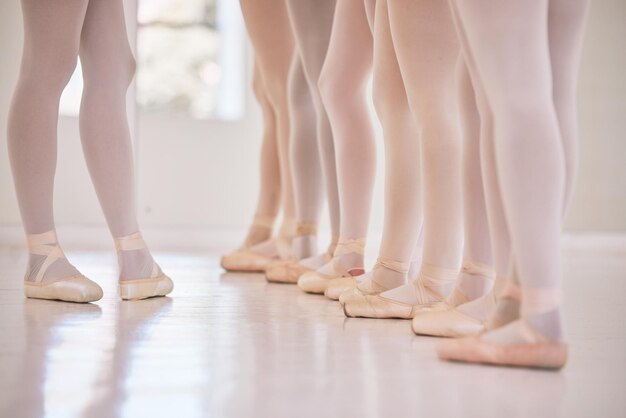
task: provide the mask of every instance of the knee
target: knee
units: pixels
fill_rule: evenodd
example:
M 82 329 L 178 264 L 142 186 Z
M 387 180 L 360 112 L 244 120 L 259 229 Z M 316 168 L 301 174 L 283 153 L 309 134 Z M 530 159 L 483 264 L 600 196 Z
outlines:
M 406 123 L 408 119 L 412 118 L 406 97 L 404 87 L 399 91 L 390 83 L 384 78 L 375 76 L 373 82 L 372 94 L 374 107 L 376 114 L 382 125 L 384 130 L 386 126 L 391 126 L 399 124 Z
M 501 128 L 511 129 L 521 133 L 530 128 L 537 129 L 541 129 L 557 119 L 552 98 L 550 94 L 534 94 L 531 92 L 525 93 L 521 92 L 513 95 L 500 95 L 493 98 L 493 114 L 494 122 Z
M 358 94 L 356 86 L 349 79 L 339 76 L 336 72 L 324 67 L 318 80 L 318 87 L 321 99 L 325 107 L 332 112 L 332 109 L 345 109 L 347 106 L 350 100 L 353 100 L 355 94 Z
M 90 89 L 94 87 L 106 87 L 107 89 L 126 90 L 132 81 L 135 74 L 137 65 L 134 57 L 130 51 L 120 55 L 117 59 L 112 60 L 107 57 L 107 62 L 103 59 L 93 59 L 86 55 L 83 61 L 85 88 Z
M 60 51 L 54 54 L 46 54 L 50 56 L 45 59 L 41 59 L 36 55 L 29 59 L 24 60 L 20 76 L 21 82 L 25 82 L 30 86 L 42 91 L 43 93 L 48 92 L 55 95 L 60 95 L 69 81 L 77 66 L 78 57 L 76 51 Z

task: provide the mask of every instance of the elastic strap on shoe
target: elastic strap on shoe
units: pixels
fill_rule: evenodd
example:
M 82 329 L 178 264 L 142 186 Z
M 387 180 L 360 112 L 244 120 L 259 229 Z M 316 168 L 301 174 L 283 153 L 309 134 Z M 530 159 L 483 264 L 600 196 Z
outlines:
M 58 259 L 65 259 L 65 256 L 57 241 L 56 231 L 52 230 L 45 233 L 28 235 L 27 236 L 27 243 L 31 254 L 46 256 L 46 257 L 35 277 L 35 282 L 41 282 L 48 268 Z

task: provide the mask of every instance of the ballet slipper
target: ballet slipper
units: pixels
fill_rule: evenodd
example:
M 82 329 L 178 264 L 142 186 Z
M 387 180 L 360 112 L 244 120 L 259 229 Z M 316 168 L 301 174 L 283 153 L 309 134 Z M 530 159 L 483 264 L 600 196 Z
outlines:
M 374 295 L 355 295 L 344 299 L 343 310 L 347 317 L 411 319 L 417 315 L 425 312 L 440 311 L 449 309 L 445 299 L 436 289 L 447 286 L 456 279 L 457 271 L 453 269 L 446 269 L 423 263 L 419 278 L 412 283 L 403 286 L 413 286 L 414 293 L 412 297 L 413 303 L 387 297 L 389 291 Z
M 422 335 L 444 337 L 463 337 L 477 335 L 485 329 L 485 323 L 461 312 L 453 308 L 448 310 L 437 312 L 426 312 L 415 316 L 412 321 L 412 329 L 415 334 Z
M 44 282 L 43 278 L 47 270 L 56 260 L 65 259 L 65 256 L 62 250 L 58 245 L 55 231 L 50 231 L 45 233 L 32 235 L 27 236 L 29 250 L 31 254 L 46 256 L 45 259 L 33 281 L 27 280 L 24 283 L 24 293 L 27 298 L 54 300 L 83 303 L 92 302 L 102 299 L 103 291 L 99 285 L 80 274 L 51 281 Z
M 332 300 L 339 300 L 341 294 L 348 290 L 355 288 L 358 283 L 357 277 L 345 277 L 335 278 L 330 280 L 324 294 L 326 297 Z
M 445 304 L 441 301 L 437 301 L 429 303 L 423 303 L 414 305 L 386 298 L 379 295 L 361 295 L 360 297 L 356 296 L 347 300 L 343 305 L 344 314 L 348 317 L 355 317 L 385 319 L 411 319 L 420 313 L 445 309 Z
M 223 269 L 234 272 L 243 272 L 260 273 L 264 272 L 273 261 L 277 261 L 275 257 L 269 257 L 246 250 L 238 250 L 221 258 L 220 264 Z
M 285 261 L 293 259 L 292 244 L 292 240 L 296 226 L 295 220 L 290 219 L 285 219 L 278 236 L 246 249 L 240 249 L 232 253 L 222 257 L 220 263 L 221 267 L 228 271 L 236 272 L 263 273 L 274 261 Z M 254 251 L 257 246 L 272 246 L 272 255 L 259 254 Z
M 375 270 L 382 267 L 398 272 L 406 276 L 412 264 L 383 257 L 379 257 L 371 273 L 367 275 L 352 288 L 347 289 L 339 295 L 339 300 L 342 305 L 351 299 L 358 299 L 362 296 L 367 295 L 376 295 L 385 292 L 389 289 L 375 282 L 372 277 Z
M 365 239 L 363 238 L 358 239 L 339 239 L 331 261 L 333 270 L 330 274 L 319 271 L 308 272 L 302 275 L 298 280 L 298 284 L 299 288 L 308 293 L 319 294 L 324 294 L 331 280 L 338 278 L 349 278 L 362 275 L 364 271 L 362 267 L 358 267 L 346 268 L 342 266 L 336 261 L 336 257 L 353 253 L 364 255 Z
M 472 277 L 472 280 L 479 280 L 483 281 L 482 288 L 487 289 L 491 288 L 493 286 L 494 278 L 494 271 L 490 266 L 468 260 L 464 260 L 461 271 L 463 275 Z M 448 304 L 454 307 L 470 302 L 473 300 L 464 293 L 458 283 L 453 290 L 452 293 L 447 299 Z
M 263 229 L 269 230 L 269 234 L 270 236 L 273 229 L 275 221 L 275 216 L 266 216 L 257 214 L 254 218 L 250 228 Z M 240 249 L 240 250 L 244 250 L 249 248 L 259 243 L 260 242 L 252 242 L 250 237 L 248 237 Z
M 265 269 L 266 281 L 274 283 L 284 283 L 295 284 L 301 275 L 313 270 L 298 263 L 299 260 L 291 259 L 289 260 L 280 260 L 271 262 Z M 310 222 L 300 222 L 297 227 L 293 245 L 296 246 L 296 239 L 302 237 L 313 238 L 311 241 L 315 242 L 315 238 L 317 234 L 317 224 Z M 312 248 L 307 248 L 304 252 L 309 252 Z M 295 252 L 298 253 L 297 249 Z
M 487 341 L 479 336 L 442 341 L 437 348 L 438 357 L 443 360 L 461 362 L 486 364 L 504 366 L 550 369 L 560 369 L 566 364 L 568 356 L 567 344 L 549 341 L 523 320 L 519 320 L 520 331 L 527 341 L 512 343 L 498 343 L 491 341 Z
M 296 261 L 279 261 L 270 264 L 270 266 L 266 268 L 265 272 L 267 281 L 273 283 L 280 283 L 297 284 L 299 278 L 304 274 L 313 270 L 301 265 Z
M 494 326 L 494 318 L 496 310 L 496 304 L 505 299 L 520 300 L 520 289 L 512 282 L 508 281 L 504 288 L 499 294 L 497 298 L 495 289 L 482 297 L 458 306 L 453 306 L 449 303 L 450 309 L 444 311 L 421 314 L 413 319 L 412 328 L 415 334 L 444 337 L 466 337 L 476 335 L 489 329 L 498 327 L 506 324 Z
M 152 261 L 152 267 L 150 276 L 148 277 L 129 280 L 120 280 L 118 284 L 119 296 L 124 300 L 138 300 L 156 297 L 161 297 L 171 293 L 174 287 L 173 281 L 169 277 L 162 273 L 156 262 Z M 115 243 L 117 251 L 130 251 L 147 249 L 145 242 L 139 232 L 133 234 L 115 239 Z

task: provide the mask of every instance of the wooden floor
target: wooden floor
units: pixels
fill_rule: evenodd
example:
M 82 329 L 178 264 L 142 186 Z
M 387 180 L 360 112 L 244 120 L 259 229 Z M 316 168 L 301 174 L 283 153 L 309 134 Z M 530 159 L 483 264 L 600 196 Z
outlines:
M 437 361 L 434 349 L 438 339 L 413 336 L 409 321 L 346 319 L 337 303 L 300 292 L 295 286 L 268 284 L 261 275 L 225 274 L 219 268 L 217 255 L 186 253 L 157 253 L 161 266 L 177 283 L 172 297 L 135 302 L 121 302 L 116 298 L 114 254 L 102 252 L 68 252 L 68 256 L 84 273 L 102 284 L 106 297 L 97 303 L 84 305 L 23 299 L 20 279 L 26 262 L 21 251 L 0 249 L 0 417 L 45 416 L 74 417 L 211 417 L 445 417 L 449 416 L 488 417 L 626 417 L 626 255 L 623 248 L 599 247 L 582 242 L 565 251 L 567 335 L 571 346 L 570 364 L 560 373 L 453 364 Z

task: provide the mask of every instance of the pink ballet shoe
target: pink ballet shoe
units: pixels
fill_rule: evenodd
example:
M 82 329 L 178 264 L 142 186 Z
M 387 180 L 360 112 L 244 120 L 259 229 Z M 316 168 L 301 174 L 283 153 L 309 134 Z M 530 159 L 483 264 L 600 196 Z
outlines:
M 326 297 L 332 300 L 339 300 L 340 296 L 345 292 L 356 287 L 358 282 L 355 276 L 351 276 L 349 277 L 345 277 L 335 278 L 330 280 L 324 294 Z
M 442 341 L 437 348 L 438 357 L 443 360 L 460 362 L 475 363 L 504 366 L 550 369 L 560 369 L 566 364 L 568 356 L 567 344 L 550 342 L 541 336 L 529 326 L 524 325 L 534 337 L 528 342 L 508 344 L 486 341 L 479 336 Z
M 331 280 L 338 278 L 349 278 L 363 274 L 364 271 L 362 267 L 358 267 L 346 268 L 341 266 L 336 262 L 335 257 L 352 253 L 363 255 L 365 244 L 365 238 L 358 239 L 339 239 L 337 246 L 333 255 L 332 266 L 332 273 L 325 273 L 319 270 L 305 273 L 298 280 L 298 287 L 307 293 L 320 294 L 324 294 Z
M 129 280 L 120 280 L 118 284 L 119 294 L 122 300 L 138 300 L 156 297 L 162 297 L 172 292 L 174 287 L 173 281 L 161 271 L 158 265 L 153 260 L 152 265 L 151 273 L 148 277 Z M 148 249 L 140 233 L 138 232 L 133 234 L 115 239 L 117 251 L 127 251 Z
M 375 282 L 372 277 L 376 269 L 383 267 L 402 274 L 406 278 L 406 274 L 408 273 L 411 263 L 402 262 L 395 260 L 379 256 L 375 265 L 371 272 L 352 288 L 347 289 L 339 295 L 339 302 L 343 305 L 349 300 L 359 300 L 362 296 L 369 295 L 377 295 L 386 291 L 389 289 Z
M 44 233 L 27 236 L 29 250 L 31 254 L 46 256 L 46 257 L 33 281 L 25 280 L 24 285 L 24 293 L 27 298 L 39 299 L 56 300 L 81 303 L 93 302 L 101 299 L 103 295 L 103 291 L 99 285 L 80 274 L 51 281 L 43 281 L 44 276 L 48 268 L 56 261 L 60 259 L 65 259 L 65 255 L 57 243 L 55 230 Z

